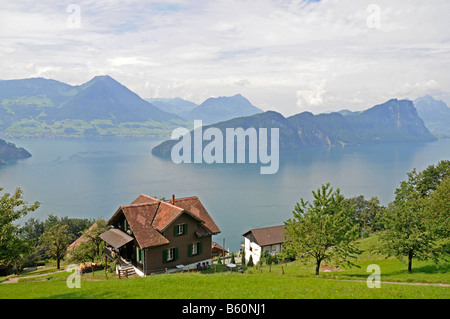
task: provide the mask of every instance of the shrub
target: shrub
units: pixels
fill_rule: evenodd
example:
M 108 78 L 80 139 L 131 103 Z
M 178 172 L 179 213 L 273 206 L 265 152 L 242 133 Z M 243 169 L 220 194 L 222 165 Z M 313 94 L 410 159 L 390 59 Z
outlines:
M 253 267 L 254 266 L 253 261 L 252 255 L 250 255 L 249 260 L 247 264 L 248 267 Z

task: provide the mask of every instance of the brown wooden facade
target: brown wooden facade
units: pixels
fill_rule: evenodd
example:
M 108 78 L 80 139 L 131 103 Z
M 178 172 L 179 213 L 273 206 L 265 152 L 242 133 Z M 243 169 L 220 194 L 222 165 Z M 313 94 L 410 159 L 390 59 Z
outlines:
M 170 203 L 162 202 L 141 203 L 122 206 L 109 221 L 109 225 L 134 239 L 119 247 L 108 247 L 110 255 L 114 250 L 121 258 L 134 266 L 144 275 L 165 272 L 172 269 L 193 269 L 200 263 L 211 262 L 212 256 L 212 235 L 221 232 L 210 217 L 197 198 L 190 199 L 193 206 L 188 206 L 180 200 L 180 204 L 196 212 L 192 213 L 183 208 L 178 207 L 175 202 Z

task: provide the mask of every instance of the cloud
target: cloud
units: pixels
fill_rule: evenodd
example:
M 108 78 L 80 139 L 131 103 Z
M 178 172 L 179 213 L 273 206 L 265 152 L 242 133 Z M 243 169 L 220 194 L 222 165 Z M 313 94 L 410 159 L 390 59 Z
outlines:
M 297 94 L 297 106 L 301 109 L 311 109 L 311 107 L 321 106 L 324 102 L 324 96 L 326 92 L 325 89 L 326 84 L 326 80 L 322 80 L 320 83 L 310 84 L 309 89 L 298 90 L 296 94 Z
M 380 28 L 371 28 L 367 22 L 373 12 L 367 9 L 374 1 L 332 0 L 312 1 L 290 0 L 257 0 L 228 0 L 191 1 L 187 0 L 155 1 L 82 0 L 72 2 L 80 7 L 80 27 L 71 28 L 67 23 L 71 13 L 67 11 L 68 3 L 52 0 L 33 2 L 21 0 L 0 3 L 0 66 L 2 79 L 46 76 L 73 84 L 80 84 L 99 74 L 109 74 L 143 97 L 154 95 L 159 86 L 158 96 L 188 96 L 198 103 L 210 95 L 220 96 L 241 93 L 258 106 L 267 105 L 288 116 L 308 107 L 318 110 L 366 108 L 400 95 L 406 97 L 433 91 L 450 104 L 449 79 L 450 42 L 448 37 L 450 2 L 443 0 L 429 2 L 420 0 L 378 1 Z

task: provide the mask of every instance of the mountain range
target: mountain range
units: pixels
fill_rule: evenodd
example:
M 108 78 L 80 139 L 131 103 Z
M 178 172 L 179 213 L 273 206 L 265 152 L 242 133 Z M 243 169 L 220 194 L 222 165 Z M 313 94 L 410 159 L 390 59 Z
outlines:
M 280 151 L 293 151 L 316 146 L 325 146 L 329 147 L 351 145 L 397 142 L 425 142 L 437 140 L 426 127 L 417 112 L 412 101 L 393 99 L 382 104 L 377 105 L 362 112 L 348 112 L 344 115 L 338 112 L 315 115 L 309 112 L 305 112 L 286 118 L 277 112 L 271 111 L 247 117 L 242 117 L 210 125 L 203 128 L 214 127 L 220 129 L 224 137 L 226 128 L 239 128 L 247 129 L 252 127 L 257 128 L 279 128 L 279 143 Z M 153 148 L 152 153 L 159 156 L 165 157 L 170 156 L 172 147 L 179 142 L 175 140 L 168 140 Z
M 241 95 L 208 99 L 200 105 L 179 98 L 171 99 L 143 99 L 123 85 L 108 75 L 94 77 L 83 85 L 74 86 L 51 79 L 37 78 L 14 80 L 0 80 L 0 132 L 2 136 L 23 137 L 47 137 L 60 136 L 64 137 L 102 135 L 139 136 L 169 136 L 171 130 L 182 125 L 188 125 L 188 120 L 198 119 L 208 123 L 227 120 L 235 117 L 251 115 L 262 112 Z
M 175 127 L 184 121 L 176 115 L 162 111 L 141 98 L 136 94 L 109 76 L 97 76 L 80 86 L 73 86 L 54 80 L 39 78 L 0 81 L 0 131 L 2 135 L 19 137 L 28 136 L 66 136 L 103 135 L 109 134 L 118 135 L 132 135 L 141 128 L 150 131 L 154 128 Z
M 0 135 L 4 137 L 47 137 L 60 136 L 65 137 L 109 135 L 122 136 L 148 136 L 167 137 L 175 127 L 192 127 L 192 120 L 202 120 L 204 124 L 219 123 L 244 117 L 248 122 L 253 115 L 258 122 L 265 113 L 240 94 L 228 97 L 210 97 L 199 105 L 179 98 L 153 99 L 145 100 L 108 75 L 94 77 L 84 84 L 74 86 L 51 79 L 37 78 L 14 80 L 0 80 Z M 418 116 L 423 119 L 428 129 L 437 136 L 450 136 L 450 110 L 444 102 L 435 100 L 429 95 L 410 103 L 394 100 L 362 112 L 343 111 L 336 113 L 314 115 L 306 112 L 292 116 L 286 119 L 290 129 L 300 127 L 303 133 L 298 136 L 302 145 L 333 144 L 337 141 L 342 144 L 360 143 L 353 140 L 356 133 L 360 140 L 370 140 L 374 132 L 378 132 L 376 138 L 382 141 L 415 139 L 410 133 L 416 130 L 420 141 L 423 125 L 418 124 Z M 403 122 L 393 117 L 397 113 L 403 116 Z M 320 140 L 319 136 L 327 136 L 330 141 Z M 403 126 L 401 131 L 396 126 L 399 122 Z
M 427 127 L 435 136 L 442 137 L 450 137 L 450 109 L 445 102 L 435 99 L 428 95 L 423 97 L 419 98 L 414 101 L 414 104 L 420 117 L 423 119 Z
M 224 132 L 226 128 L 280 128 L 280 150 L 295 150 L 316 146 L 340 146 L 373 143 L 400 142 L 423 142 L 436 140 L 432 133 L 439 137 L 450 136 L 450 110 L 444 102 L 436 100 L 430 96 L 425 96 L 414 101 L 394 99 L 361 112 L 344 111 L 314 115 L 308 111 L 285 118 L 282 114 L 272 111 L 264 112 L 250 103 L 246 98 L 239 94 L 228 97 L 211 97 L 199 105 L 179 98 L 154 98 L 145 100 L 111 77 L 105 75 L 95 77 L 81 85 L 74 86 L 51 79 L 37 78 L 14 80 L 0 80 L 0 136 L 13 137 L 51 137 L 108 136 L 148 136 L 167 137 L 177 127 L 192 127 L 192 120 L 202 120 L 204 124 L 212 124 Z M 27 151 L 1 140 L 0 145 L 0 161 L 6 162 L 13 159 L 31 156 Z M 164 156 L 170 154 L 170 149 L 176 142 L 171 140 L 162 143 L 153 149 L 154 154 Z
M 146 99 L 160 109 L 180 116 L 190 121 L 197 120 L 202 120 L 203 124 L 210 124 L 228 120 L 233 118 L 254 115 L 259 113 L 263 113 L 263 111 L 255 106 L 247 99 L 240 94 L 229 97 L 224 96 L 220 97 L 213 97 L 209 98 L 199 105 L 193 103 L 180 98 L 168 99 Z

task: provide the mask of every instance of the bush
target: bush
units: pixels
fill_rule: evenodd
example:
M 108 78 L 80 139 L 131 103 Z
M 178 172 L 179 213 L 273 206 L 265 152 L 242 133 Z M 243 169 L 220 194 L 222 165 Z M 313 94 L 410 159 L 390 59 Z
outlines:
M 249 260 L 247 264 L 248 267 L 253 267 L 254 266 L 253 261 L 252 255 L 250 255 Z

